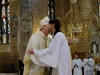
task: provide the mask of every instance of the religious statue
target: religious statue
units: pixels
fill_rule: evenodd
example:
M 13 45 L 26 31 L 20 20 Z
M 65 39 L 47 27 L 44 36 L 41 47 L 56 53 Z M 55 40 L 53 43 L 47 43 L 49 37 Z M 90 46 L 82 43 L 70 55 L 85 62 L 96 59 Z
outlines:
M 91 45 L 91 52 L 93 55 L 94 56 L 95 55 L 96 56 L 98 52 L 98 44 L 97 46 L 96 41 L 93 41 Z

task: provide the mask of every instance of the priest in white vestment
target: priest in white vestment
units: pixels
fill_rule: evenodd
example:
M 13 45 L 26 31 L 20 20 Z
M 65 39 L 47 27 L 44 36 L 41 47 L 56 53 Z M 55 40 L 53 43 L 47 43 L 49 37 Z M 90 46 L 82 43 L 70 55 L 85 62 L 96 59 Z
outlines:
M 100 58 L 97 58 L 97 62 L 96 69 L 97 72 L 96 75 L 100 75 Z
M 99 64 L 98 63 L 96 67 L 97 73 L 96 75 L 100 75 L 100 63 Z
M 70 48 L 69 47 L 68 42 L 65 36 L 61 31 L 60 33 L 60 23 L 58 19 L 53 19 L 55 20 L 50 20 L 49 22 L 49 26 L 50 30 L 54 33 L 54 40 L 53 38 L 48 48 L 39 50 L 34 48 L 32 49 L 34 50 L 26 50 L 28 51 L 26 52 L 31 54 L 31 58 L 33 62 L 39 65 L 51 67 L 53 68 L 52 73 L 52 75 L 72 75 L 72 69 L 71 64 L 72 66 L 71 61 L 72 61 L 71 58 Z
M 38 49 L 42 49 L 46 48 L 47 44 L 48 46 L 49 40 L 47 37 L 48 33 L 49 33 L 48 26 L 47 27 L 49 20 L 49 18 L 47 17 L 45 18 L 40 21 L 40 26 L 41 24 L 40 30 L 38 31 L 30 37 L 28 44 L 26 49 L 32 49 L 32 48 L 36 49 L 40 50 Z M 25 53 L 24 59 L 23 63 L 24 61 L 24 74 L 22 75 L 43 75 L 44 73 L 44 67 L 37 64 L 33 63 L 31 59 L 30 54 L 26 53 Z
M 75 59 L 73 59 L 73 75 L 82 75 L 82 60 L 78 58 L 78 54 L 75 54 Z
M 88 53 L 86 53 L 86 57 L 83 61 L 84 73 L 84 75 L 94 75 L 94 61 L 91 57 L 90 59 L 90 54 Z

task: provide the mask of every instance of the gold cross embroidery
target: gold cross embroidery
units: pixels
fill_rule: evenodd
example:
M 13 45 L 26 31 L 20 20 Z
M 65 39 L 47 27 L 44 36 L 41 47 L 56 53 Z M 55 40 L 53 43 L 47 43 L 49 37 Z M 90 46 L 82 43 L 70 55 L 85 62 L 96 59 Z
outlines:
M 47 48 L 47 38 L 44 38 L 45 42 L 45 48 Z

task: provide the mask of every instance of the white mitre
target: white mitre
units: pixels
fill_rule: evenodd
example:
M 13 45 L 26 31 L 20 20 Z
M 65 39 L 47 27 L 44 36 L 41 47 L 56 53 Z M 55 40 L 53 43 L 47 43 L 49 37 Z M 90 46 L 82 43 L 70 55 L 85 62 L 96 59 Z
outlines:
M 44 25 L 48 25 L 49 23 L 49 19 L 50 18 L 46 17 L 41 20 L 40 21 L 40 27 L 41 29 Z

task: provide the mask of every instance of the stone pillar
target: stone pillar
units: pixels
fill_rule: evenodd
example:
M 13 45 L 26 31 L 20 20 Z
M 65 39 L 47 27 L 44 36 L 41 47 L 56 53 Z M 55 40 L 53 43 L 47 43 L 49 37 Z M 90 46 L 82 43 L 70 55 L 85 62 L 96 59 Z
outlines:
M 10 13 L 11 27 L 11 51 L 15 51 L 14 52 L 18 51 L 18 41 L 19 27 L 19 1 L 17 0 L 10 0 L 9 4 L 10 2 Z
M 20 28 L 19 26 L 20 30 L 20 38 L 19 49 L 20 57 L 23 57 L 27 46 L 27 44 L 29 40 L 29 39 L 33 33 L 34 33 L 38 30 L 40 26 L 40 22 L 39 21 L 45 17 L 48 16 L 48 0 L 22 0 L 20 3 L 20 9 L 19 13 L 20 19 Z

